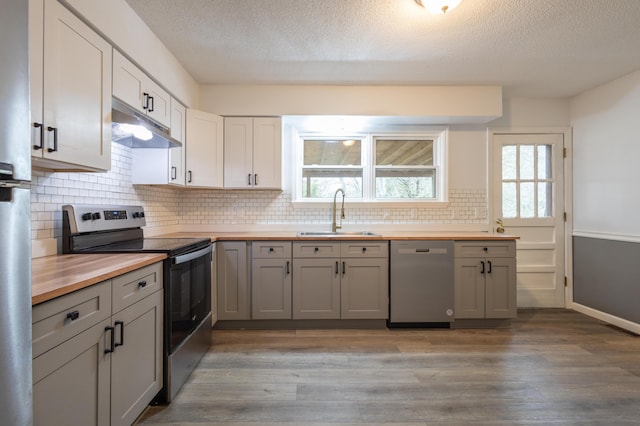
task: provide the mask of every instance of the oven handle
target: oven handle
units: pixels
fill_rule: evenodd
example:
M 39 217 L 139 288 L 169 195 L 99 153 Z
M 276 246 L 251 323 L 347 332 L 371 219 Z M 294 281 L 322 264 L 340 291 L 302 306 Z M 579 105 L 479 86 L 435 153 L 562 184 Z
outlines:
M 212 252 L 212 244 L 206 247 L 197 251 L 178 256 L 175 257 L 173 263 L 175 265 L 181 264 L 206 255 Z

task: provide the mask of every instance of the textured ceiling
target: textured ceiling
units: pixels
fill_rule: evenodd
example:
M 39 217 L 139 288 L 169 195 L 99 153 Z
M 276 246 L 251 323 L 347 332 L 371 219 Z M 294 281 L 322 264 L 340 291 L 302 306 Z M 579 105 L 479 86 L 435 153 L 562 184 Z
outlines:
M 366 85 L 501 85 L 509 96 L 568 97 L 640 68 L 640 0 L 464 0 L 458 8 L 443 15 L 431 15 L 411 0 L 126 0 L 200 84 L 343 84 Z

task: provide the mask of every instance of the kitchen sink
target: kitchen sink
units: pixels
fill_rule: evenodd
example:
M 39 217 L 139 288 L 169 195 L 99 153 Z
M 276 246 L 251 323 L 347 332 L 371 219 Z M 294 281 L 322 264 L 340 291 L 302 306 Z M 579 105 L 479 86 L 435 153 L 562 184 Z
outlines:
M 365 236 L 381 236 L 378 234 L 366 231 L 345 232 L 317 231 L 306 231 L 304 232 L 298 232 L 296 236 L 312 236 L 325 237 L 329 237 L 336 236 L 334 237 Z

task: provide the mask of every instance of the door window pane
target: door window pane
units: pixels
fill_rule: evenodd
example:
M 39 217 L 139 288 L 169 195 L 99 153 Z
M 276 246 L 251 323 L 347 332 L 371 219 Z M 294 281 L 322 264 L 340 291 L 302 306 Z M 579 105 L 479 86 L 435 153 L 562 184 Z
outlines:
M 520 145 L 520 179 L 534 179 L 534 145 Z
M 502 178 L 506 180 L 513 180 L 517 178 L 516 145 L 506 145 L 502 147 Z
M 538 217 L 552 217 L 552 184 L 549 182 L 542 182 L 538 184 Z
M 551 145 L 537 145 L 538 157 L 538 179 L 551 179 Z
M 533 182 L 524 182 L 520 184 L 520 218 L 533 218 L 536 212 L 535 205 L 535 187 Z
M 517 199 L 516 182 L 503 182 L 502 187 L 502 214 L 504 218 L 513 218 L 517 217 Z

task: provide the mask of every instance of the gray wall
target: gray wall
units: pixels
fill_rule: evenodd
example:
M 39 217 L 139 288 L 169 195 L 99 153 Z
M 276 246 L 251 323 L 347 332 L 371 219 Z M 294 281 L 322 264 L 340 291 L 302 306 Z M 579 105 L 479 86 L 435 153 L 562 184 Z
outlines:
M 640 323 L 640 243 L 626 242 L 584 237 L 573 237 L 574 297 L 575 302 L 636 323 Z

